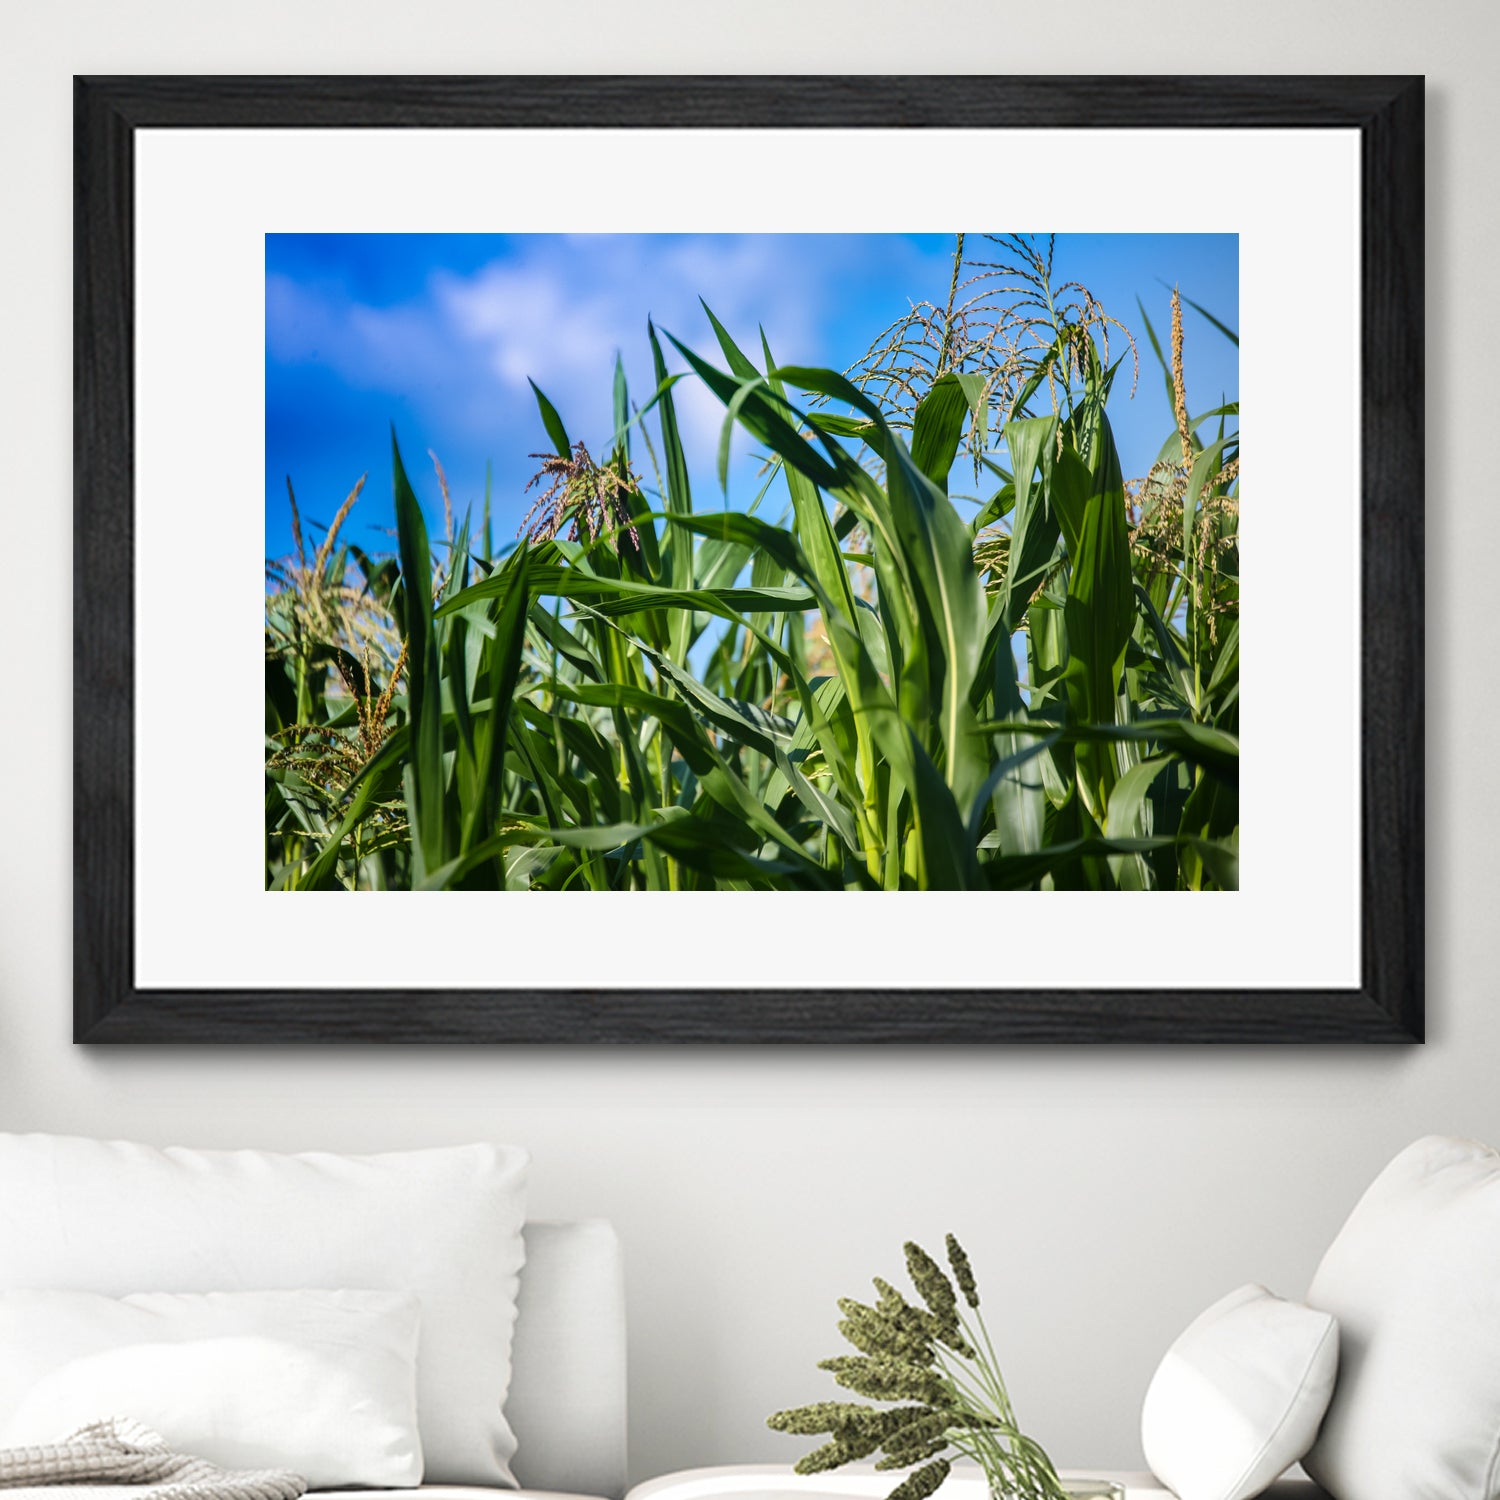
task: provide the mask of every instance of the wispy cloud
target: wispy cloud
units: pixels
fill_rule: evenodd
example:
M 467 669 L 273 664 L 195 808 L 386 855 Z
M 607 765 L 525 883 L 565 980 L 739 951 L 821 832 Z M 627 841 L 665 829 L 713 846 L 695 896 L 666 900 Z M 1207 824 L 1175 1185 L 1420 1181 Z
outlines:
M 267 276 L 267 349 L 273 363 L 319 365 L 351 388 L 397 398 L 424 424 L 424 439 L 449 452 L 472 444 L 520 449 L 543 443 L 526 381 L 533 380 L 559 405 L 572 434 L 600 444 L 612 425 L 611 378 L 617 351 L 623 357 L 633 397 L 641 403 L 656 386 L 645 335 L 648 314 L 656 322 L 671 370 L 684 364 L 663 334 L 668 330 L 718 359 L 701 298 L 758 359 L 762 325 L 779 358 L 809 360 L 821 346 L 827 309 L 838 304 L 839 255 L 837 243 L 775 236 L 588 236 L 509 240 L 502 255 L 472 270 L 430 269 L 415 295 L 384 304 L 358 299 L 336 281 Z M 716 454 L 724 412 L 721 403 L 696 380 L 679 383 L 674 394 L 685 443 L 699 457 Z M 749 439 L 738 431 L 732 452 L 747 452 Z
M 273 274 L 267 279 L 267 338 L 270 357 L 284 363 L 319 362 L 355 388 L 402 394 L 423 406 L 422 391 L 441 392 L 445 420 L 494 424 L 494 398 L 525 392 L 528 378 L 560 394 L 581 394 L 588 409 L 606 404 L 615 353 L 622 350 L 637 389 L 651 384 L 643 347 L 646 315 L 681 336 L 700 341 L 707 329 L 699 297 L 744 338 L 753 339 L 761 322 L 777 350 L 805 349 L 819 338 L 818 308 L 830 304 L 836 261 L 799 258 L 796 277 L 788 274 L 786 250 L 774 236 L 675 238 L 664 255 L 643 236 L 576 236 L 540 239 L 467 275 L 437 269 L 417 297 L 385 306 L 354 300 L 340 287 Z M 460 383 L 478 395 L 454 410 L 452 396 Z M 713 407 L 691 399 L 684 404 L 696 414 Z
M 490 374 L 512 389 L 523 390 L 528 380 L 605 378 L 613 361 L 623 309 L 617 297 L 570 277 L 562 267 L 531 264 L 494 263 L 469 278 L 439 272 L 432 280 L 433 311 L 454 339 L 462 341 L 479 355 Z

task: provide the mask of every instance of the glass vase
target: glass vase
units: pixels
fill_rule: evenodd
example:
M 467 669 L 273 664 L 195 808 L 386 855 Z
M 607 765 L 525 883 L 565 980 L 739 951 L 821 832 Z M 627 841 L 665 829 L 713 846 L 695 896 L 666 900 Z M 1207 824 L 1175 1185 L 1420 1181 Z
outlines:
M 1125 1488 L 1121 1483 L 1112 1480 L 1077 1477 L 1073 1478 L 1061 1477 L 1059 1482 L 1064 1493 L 1072 1500 L 1125 1500 Z M 990 1490 L 991 1500 L 1014 1500 L 1012 1493 L 991 1483 Z

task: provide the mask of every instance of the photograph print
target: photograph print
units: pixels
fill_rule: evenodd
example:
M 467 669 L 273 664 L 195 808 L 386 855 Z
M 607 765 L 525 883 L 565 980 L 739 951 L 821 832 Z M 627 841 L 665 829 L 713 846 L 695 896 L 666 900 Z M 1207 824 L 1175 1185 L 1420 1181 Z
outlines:
M 1235 234 L 266 234 L 264 888 L 268 891 L 1236 891 L 1239 883 L 1239 240 Z

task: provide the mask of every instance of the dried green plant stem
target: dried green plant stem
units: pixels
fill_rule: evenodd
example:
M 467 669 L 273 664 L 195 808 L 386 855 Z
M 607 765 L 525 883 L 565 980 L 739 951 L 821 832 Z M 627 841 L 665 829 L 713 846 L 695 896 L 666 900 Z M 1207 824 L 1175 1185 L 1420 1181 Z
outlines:
M 768 1424 L 779 1431 L 830 1434 L 830 1438 L 798 1462 L 798 1472 L 819 1472 L 881 1449 L 877 1470 L 911 1469 L 888 1500 L 929 1495 L 949 1473 L 949 1460 L 940 1456 L 948 1448 L 979 1463 L 1001 1500 L 1066 1500 L 1053 1467 L 1042 1447 L 1020 1430 L 983 1315 L 972 1267 L 957 1240 L 950 1235 L 945 1242 L 958 1290 L 940 1266 L 913 1241 L 903 1247 L 908 1273 L 924 1306 L 912 1305 L 895 1287 L 877 1277 L 875 1307 L 846 1298 L 839 1301 L 841 1333 L 862 1352 L 821 1362 L 845 1386 L 871 1400 L 908 1403 L 883 1409 L 844 1402 L 821 1403 L 774 1414 Z

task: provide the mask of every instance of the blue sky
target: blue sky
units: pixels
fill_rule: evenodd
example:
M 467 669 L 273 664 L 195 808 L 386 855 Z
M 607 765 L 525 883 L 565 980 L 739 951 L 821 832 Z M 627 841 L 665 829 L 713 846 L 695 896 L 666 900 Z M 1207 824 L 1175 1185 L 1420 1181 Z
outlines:
M 472 502 L 477 525 L 487 461 L 492 463 L 496 544 L 512 536 L 530 502 L 522 493 L 548 443 L 526 378 L 532 377 L 557 406 L 571 435 L 602 457 L 612 430 L 612 380 L 616 351 L 622 355 L 633 398 L 643 403 L 653 389 L 646 319 L 722 366 L 700 295 L 747 349 L 758 349 L 757 325 L 763 325 L 778 362 L 846 368 L 913 301 L 946 299 L 953 241 L 950 235 L 267 235 L 266 240 L 266 546 L 269 557 L 292 550 L 285 480 L 290 475 L 305 522 L 326 524 L 362 473 L 370 476 L 345 535 L 370 551 L 393 550 L 389 426 L 394 423 L 415 489 L 440 530 L 441 501 L 428 450 L 442 460 L 458 510 Z M 1056 240 L 1054 281 L 1079 281 L 1138 337 L 1140 382 L 1131 401 L 1128 360 L 1109 408 L 1127 478 L 1144 473 L 1173 423 L 1135 301 L 1139 295 L 1165 341 L 1171 282 L 1234 329 L 1238 327 L 1238 243 L 1233 235 L 1071 235 Z M 692 378 L 676 388 L 697 509 L 723 506 L 715 460 L 723 408 Z M 1195 413 L 1238 397 L 1237 350 L 1189 308 L 1185 316 L 1188 397 Z M 740 433 L 730 477 L 730 504 L 745 505 L 756 489 L 750 441 Z M 649 460 L 637 450 L 637 466 L 650 483 Z M 779 515 L 783 497 L 771 495 L 768 514 Z M 672 371 L 684 366 L 664 339 Z

